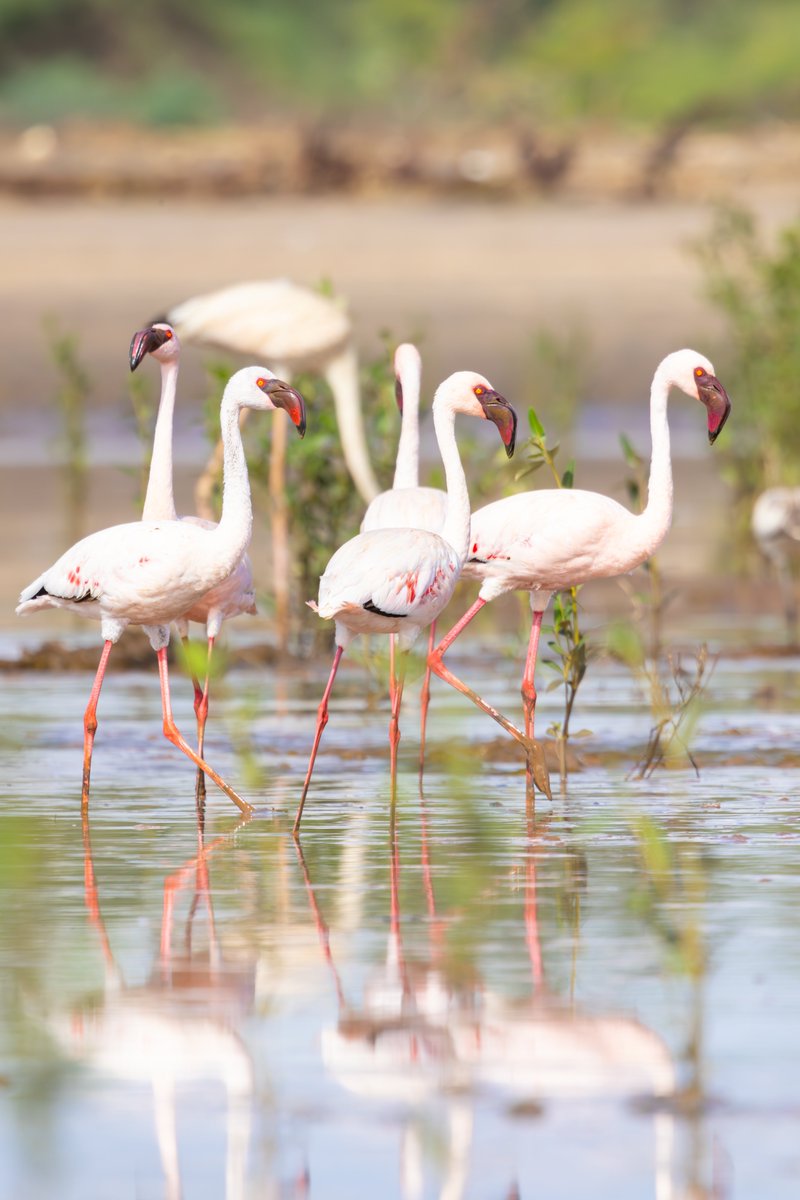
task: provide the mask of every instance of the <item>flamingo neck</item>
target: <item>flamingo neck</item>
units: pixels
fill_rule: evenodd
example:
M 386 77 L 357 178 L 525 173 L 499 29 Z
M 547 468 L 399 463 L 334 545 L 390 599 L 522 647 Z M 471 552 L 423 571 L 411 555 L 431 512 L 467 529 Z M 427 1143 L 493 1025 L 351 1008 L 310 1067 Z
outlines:
M 670 381 L 656 372 L 651 389 L 650 410 L 651 440 L 652 446 L 647 505 L 639 518 L 646 543 L 645 549 L 648 554 L 653 552 L 664 538 L 671 524 L 673 501 L 673 486 L 667 406 Z
M 403 409 L 393 485 L 393 489 L 417 488 L 419 484 L 419 417 L 420 379 L 418 373 L 410 374 L 402 379 L 403 392 L 402 397 Z
M 462 564 L 466 561 L 469 546 L 470 526 L 470 506 L 466 480 L 454 433 L 455 413 L 451 407 L 434 405 L 433 415 L 435 432 L 445 471 L 447 498 L 447 515 L 440 535 L 455 550 Z
M 178 373 L 178 361 L 161 362 L 161 393 L 155 429 L 148 481 L 142 516 L 143 520 L 175 519 L 177 515 L 175 506 L 173 488 L 173 419 Z
M 237 400 L 228 399 L 223 395 L 220 414 L 221 434 L 223 449 L 223 491 L 221 517 L 216 532 L 220 542 L 230 553 L 231 569 L 237 564 L 248 547 L 252 532 L 253 519 L 249 478 L 239 423 L 239 416 L 242 406 Z
M 379 493 L 379 488 L 372 469 L 365 433 L 361 408 L 357 356 L 352 346 L 348 346 L 327 363 L 324 373 L 333 395 L 341 445 L 348 470 L 361 496 L 367 503 Z

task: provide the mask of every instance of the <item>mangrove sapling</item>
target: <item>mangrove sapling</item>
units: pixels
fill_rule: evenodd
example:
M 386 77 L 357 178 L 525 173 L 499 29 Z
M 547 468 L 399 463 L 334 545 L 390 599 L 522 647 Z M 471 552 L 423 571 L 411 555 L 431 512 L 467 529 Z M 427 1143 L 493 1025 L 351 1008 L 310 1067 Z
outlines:
M 66 536 L 69 541 L 76 541 L 83 532 L 87 485 L 88 457 L 86 429 L 86 406 L 92 388 L 88 372 L 80 360 L 77 335 L 61 330 L 55 318 L 47 318 L 43 323 L 50 357 L 56 369 L 58 382 L 55 394 L 55 404 L 60 416 L 61 428 L 57 446 L 63 458 L 62 476 L 65 489 Z

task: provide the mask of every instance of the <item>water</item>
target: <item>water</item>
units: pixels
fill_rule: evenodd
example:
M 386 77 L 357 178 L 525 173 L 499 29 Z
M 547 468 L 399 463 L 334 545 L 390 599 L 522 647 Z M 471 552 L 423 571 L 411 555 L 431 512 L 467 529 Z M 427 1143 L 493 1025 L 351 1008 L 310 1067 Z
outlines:
M 246 825 L 226 797 L 210 789 L 202 855 L 195 815 L 192 767 L 161 735 L 155 674 L 110 674 L 101 699 L 89 827 L 82 828 L 78 801 L 82 712 L 91 678 L 82 674 L 8 676 L 0 698 L 4 760 L 0 855 L 0 1195 L 22 1200 L 188 1197 L 533 1197 L 626 1200 L 797 1195 L 800 1162 L 796 1134 L 800 1103 L 800 963 L 795 924 L 800 895 L 796 661 L 752 658 L 720 660 L 691 746 L 702 773 L 685 766 L 639 782 L 626 777 L 648 737 L 649 712 L 627 672 L 606 662 L 592 667 L 579 700 L 577 722 L 593 732 L 581 747 L 589 765 L 571 777 L 567 795 L 526 818 L 522 772 L 485 717 L 456 695 L 434 688 L 424 794 L 416 784 L 416 683 L 408 683 L 395 838 L 390 836 L 386 702 L 358 664 L 342 669 L 297 847 L 289 835 L 325 668 L 265 673 L 233 672 L 215 689 L 207 743 L 208 759 L 258 807 Z M 507 710 L 517 712 L 519 663 L 503 655 L 488 662 L 455 659 L 464 676 Z M 186 732 L 192 728 L 191 689 L 175 679 L 176 716 Z M 557 697 L 542 696 L 540 724 L 557 715 Z

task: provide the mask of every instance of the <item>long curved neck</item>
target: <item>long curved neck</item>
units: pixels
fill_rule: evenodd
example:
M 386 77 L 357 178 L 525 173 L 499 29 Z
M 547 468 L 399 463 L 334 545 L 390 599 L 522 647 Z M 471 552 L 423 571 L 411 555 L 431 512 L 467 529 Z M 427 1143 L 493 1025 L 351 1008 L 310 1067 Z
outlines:
M 348 346 L 328 363 L 324 373 L 333 394 L 341 444 L 347 468 L 361 496 L 367 503 L 377 495 L 380 490 L 371 465 L 361 410 L 357 357 L 353 348 Z
M 409 372 L 401 378 L 403 409 L 393 485 L 393 489 L 414 488 L 419 487 L 419 418 L 420 378 L 417 373 Z
M 466 480 L 456 442 L 454 429 L 455 413 L 449 406 L 433 406 L 434 427 L 445 471 L 447 494 L 447 516 L 440 535 L 455 549 L 461 562 L 465 562 L 469 548 L 470 526 L 470 506 Z
M 142 516 L 144 520 L 175 519 L 176 515 L 173 488 L 173 420 L 178 374 L 178 361 L 161 362 L 161 394 L 155 429 L 148 481 Z
M 673 486 L 667 406 L 670 382 L 657 372 L 652 382 L 650 404 L 650 418 L 652 450 L 647 504 L 640 517 L 640 524 L 647 546 L 647 552 L 652 553 L 664 538 L 671 524 L 673 501 Z
M 249 477 L 239 424 L 239 415 L 242 405 L 237 401 L 223 396 L 220 415 L 223 450 L 223 492 L 221 516 L 216 532 L 219 541 L 230 553 L 232 565 L 236 564 L 247 549 L 251 538 L 253 521 Z

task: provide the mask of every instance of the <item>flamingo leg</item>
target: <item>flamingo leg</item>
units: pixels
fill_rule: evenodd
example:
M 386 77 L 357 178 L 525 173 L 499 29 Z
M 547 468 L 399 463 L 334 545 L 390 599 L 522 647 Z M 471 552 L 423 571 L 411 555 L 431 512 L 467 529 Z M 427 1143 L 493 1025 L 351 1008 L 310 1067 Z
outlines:
M 203 759 L 204 753 L 204 736 L 209 704 L 209 689 L 211 669 L 211 662 L 215 640 L 214 635 L 209 635 L 208 642 L 206 671 L 203 688 L 200 690 L 198 681 L 193 677 L 193 682 L 195 689 L 195 702 L 194 706 L 197 722 L 198 756 Z M 203 807 L 205 799 L 205 776 L 202 770 L 198 768 L 196 784 L 196 803 L 199 811 Z
M 390 769 L 392 806 L 396 799 L 397 775 L 397 755 L 400 738 L 399 723 L 399 716 L 404 684 L 406 655 L 403 654 L 400 670 L 397 670 L 397 652 L 395 635 L 390 635 L 390 687 L 391 715 L 389 731 L 390 741 Z
M 430 689 L 431 669 L 430 662 L 426 661 L 426 666 L 420 698 L 421 713 L 419 775 L 422 780 L 426 739 L 426 733 L 427 715 L 430 697 Z M 435 642 L 436 620 L 430 626 L 428 649 L 428 660 L 435 649 Z
M 315 735 L 301 797 L 296 814 L 293 826 L 293 836 L 297 837 L 307 794 L 321 737 L 328 720 L 328 703 L 337 671 L 343 652 L 343 647 L 337 645 L 329 678 L 319 706 Z
M 110 640 L 105 640 L 103 649 L 85 713 L 84 718 L 84 750 L 81 804 L 82 814 L 86 815 L 88 811 L 91 765 L 94 739 L 97 727 L 96 710 L 107 664 L 113 645 Z
M 543 611 L 534 611 L 532 615 L 532 624 L 521 689 L 525 721 L 525 732 L 527 737 L 534 739 L 535 708 L 537 696 L 534 678 L 539 639 L 543 616 Z
M 173 717 L 170 697 L 166 646 L 157 651 L 161 689 L 163 720 L 163 731 L 168 740 L 180 749 L 233 801 L 242 812 L 248 815 L 253 812 L 253 807 L 239 796 L 188 744 L 178 730 Z
M 474 704 L 490 716 L 525 749 L 530 771 L 536 784 L 548 799 L 552 799 L 548 774 L 541 745 L 521 732 L 505 717 L 495 709 L 444 666 L 443 656 L 463 630 L 474 618 L 486 602 L 479 597 L 445 636 L 433 652 L 428 656 L 428 661 L 434 674 L 472 700 Z

